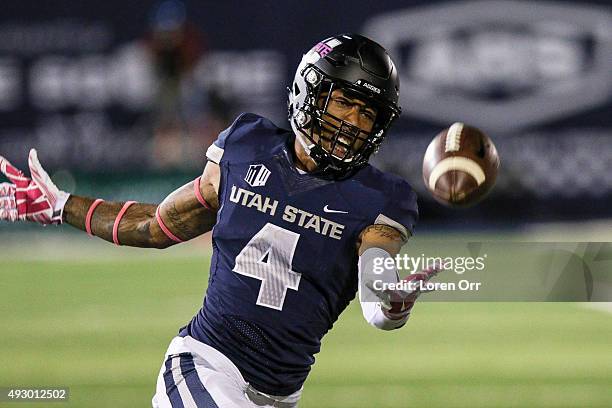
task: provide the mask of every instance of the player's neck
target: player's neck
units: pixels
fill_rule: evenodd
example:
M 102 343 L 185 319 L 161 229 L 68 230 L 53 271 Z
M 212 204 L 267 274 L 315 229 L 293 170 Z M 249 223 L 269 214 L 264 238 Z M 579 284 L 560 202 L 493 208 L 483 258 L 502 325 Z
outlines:
M 316 163 L 312 159 L 305 150 L 301 143 L 296 139 L 294 143 L 295 159 L 296 157 L 295 163 L 296 167 L 301 170 L 307 172 L 313 172 L 317 167 Z

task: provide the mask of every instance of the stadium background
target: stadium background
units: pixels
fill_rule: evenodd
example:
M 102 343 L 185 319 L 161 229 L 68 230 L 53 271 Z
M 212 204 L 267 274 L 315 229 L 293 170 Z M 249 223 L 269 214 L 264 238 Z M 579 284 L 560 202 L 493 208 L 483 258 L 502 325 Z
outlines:
M 612 241 L 612 11 L 608 2 L 431 1 L 352 2 L 130 2 L 12 1 L 4 3 L 0 16 L 0 153 L 22 167 L 30 147 L 35 147 L 57 184 L 68 191 L 107 199 L 155 202 L 202 171 L 204 150 L 237 113 L 247 110 L 265 115 L 286 127 L 285 89 L 302 54 L 318 40 L 339 32 L 367 33 L 391 50 L 401 73 L 403 115 L 374 161 L 381 167 L 405 176 L 418 191 L 422 217 L 413 246 L 434 251 L 441 241 Z M 69 229 L 0 224 L 0 360 L 0 386 L 70 386 L 72 407 L 147 406 L 166 344 L 199 306 L 206 285 L 210 246 L 207 237 L 163 252 L 111 247 Z M 558 303 L 421 303 L 407 328 L 393 333 L 376 332 L 364 323 L 354 303 L 326 338 L 304 392 L 303 407 L 515 406 L 544 407 L 603 407 L 612 406 L 612 325 L 606 304 Z M 423 190 L 419 165 L 428 142 L 439 131 L 457 119 L 482 128 L 495 140 L 502 159 L 499 182 L 489 198 L 472 210 L 447 210 L 431 200 Z M 512 262 L 497 274 L 513 274 Z M 509 248 L 509 258 L 522 256 Z

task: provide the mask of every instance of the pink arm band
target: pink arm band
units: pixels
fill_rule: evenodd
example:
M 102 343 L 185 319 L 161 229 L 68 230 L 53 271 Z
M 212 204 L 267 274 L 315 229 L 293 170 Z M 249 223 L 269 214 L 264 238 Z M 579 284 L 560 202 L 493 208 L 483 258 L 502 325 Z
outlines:
M 203 197 L 201 193 L 200 186 L 201 176 L 194 180 L 194 189 L 196 197 L 200 204 L 209 210 L 213 210 L 212 209 L 211 207 Z
M 100 199 L 96 199 L 91 205 L 87 213 L 85 222 L 85 226 L 87 234 L 93 237 L 94 235 L 91 229 L 91 223 L 93 214 L 98 205 L 102 203 L 105 200 Z
M 136 203 L 134 202 L 136 201 L 127 201 L 123 206 L 116 218 L 113 227 L 113 241 L 116 245 L 120 245 L 120 243 L 118 237 L 118 230 L 120 222 L 122 218 L 125 214 L 130 206 Z
M 183 241 L 172 233 L 166 226 L 161 217 L 159 210 L 159 205 L 158 207 L 155 214 L 158 224 L 166 236 L 175 242 L 179 243 Z

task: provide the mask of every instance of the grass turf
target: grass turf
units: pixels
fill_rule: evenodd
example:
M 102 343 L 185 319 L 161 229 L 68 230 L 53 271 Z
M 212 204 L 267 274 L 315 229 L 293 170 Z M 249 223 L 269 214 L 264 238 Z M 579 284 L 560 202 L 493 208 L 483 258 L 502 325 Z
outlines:
M 415 309 L 410 323 L 403 330 L 382 333 L 363 322 L 357 302 L 353 302 L 324 340 L 322 350 L 306 384 L 301 407 L 555 407 L 612 407 L 612 316 L 584 308 L 574 303 L 420 303 Z M 208 257 L 166 258 L 156 256 L 130 260 L 121 259 L 34 261 L 4 261 L 0 266 L 0 386 L 69 386 L 71 391 L 69 403 L 21 404 L 4 403 L 0 406 L 119 407 L 149 407 L 163 353 L 178 327 L 188 321 L 200 306 L 207 280 Z

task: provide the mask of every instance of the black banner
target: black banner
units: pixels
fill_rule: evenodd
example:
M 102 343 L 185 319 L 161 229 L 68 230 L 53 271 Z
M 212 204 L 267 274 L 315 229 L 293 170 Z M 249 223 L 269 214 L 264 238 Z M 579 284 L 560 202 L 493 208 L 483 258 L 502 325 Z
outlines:
M 427 218 L 453 219 L 455 213 L 431 202 L 421 180 L 422 157 L 431 138 L 456 120 L 481 128 L 495 141 L 502 159 L 499 180 L 490 198 L 474 209 L 462 213 L 462 220 L 512 222 L 518 220 L 581 219 L 612 215 L 612 181 L 612 12 L 605 2 L 569 2 L 462 1 L 446 2 L 400 1 L 381 3 L 359 0 L 348 3 L 315 1 L 303 2 L 184 2 L 171 0 L 160 2 L 32 2 L 11 1 L 4 5 L 0 21 L 0 152 L 15 163 L 23 166 L 29 147 L 37 147 L 44 164 L 52 169 L 91 173 L 159 171 L 199 171 L 203 165 L 203 151 L 240 111 L 259 113 L 286 127 L 286 91 L 302 54 L 319 40 L 340 32 L 360 32 L 387 46 L 400 71 L 402 115 L 374 162 L 381 167 L 405 176 L 417 190 Z

